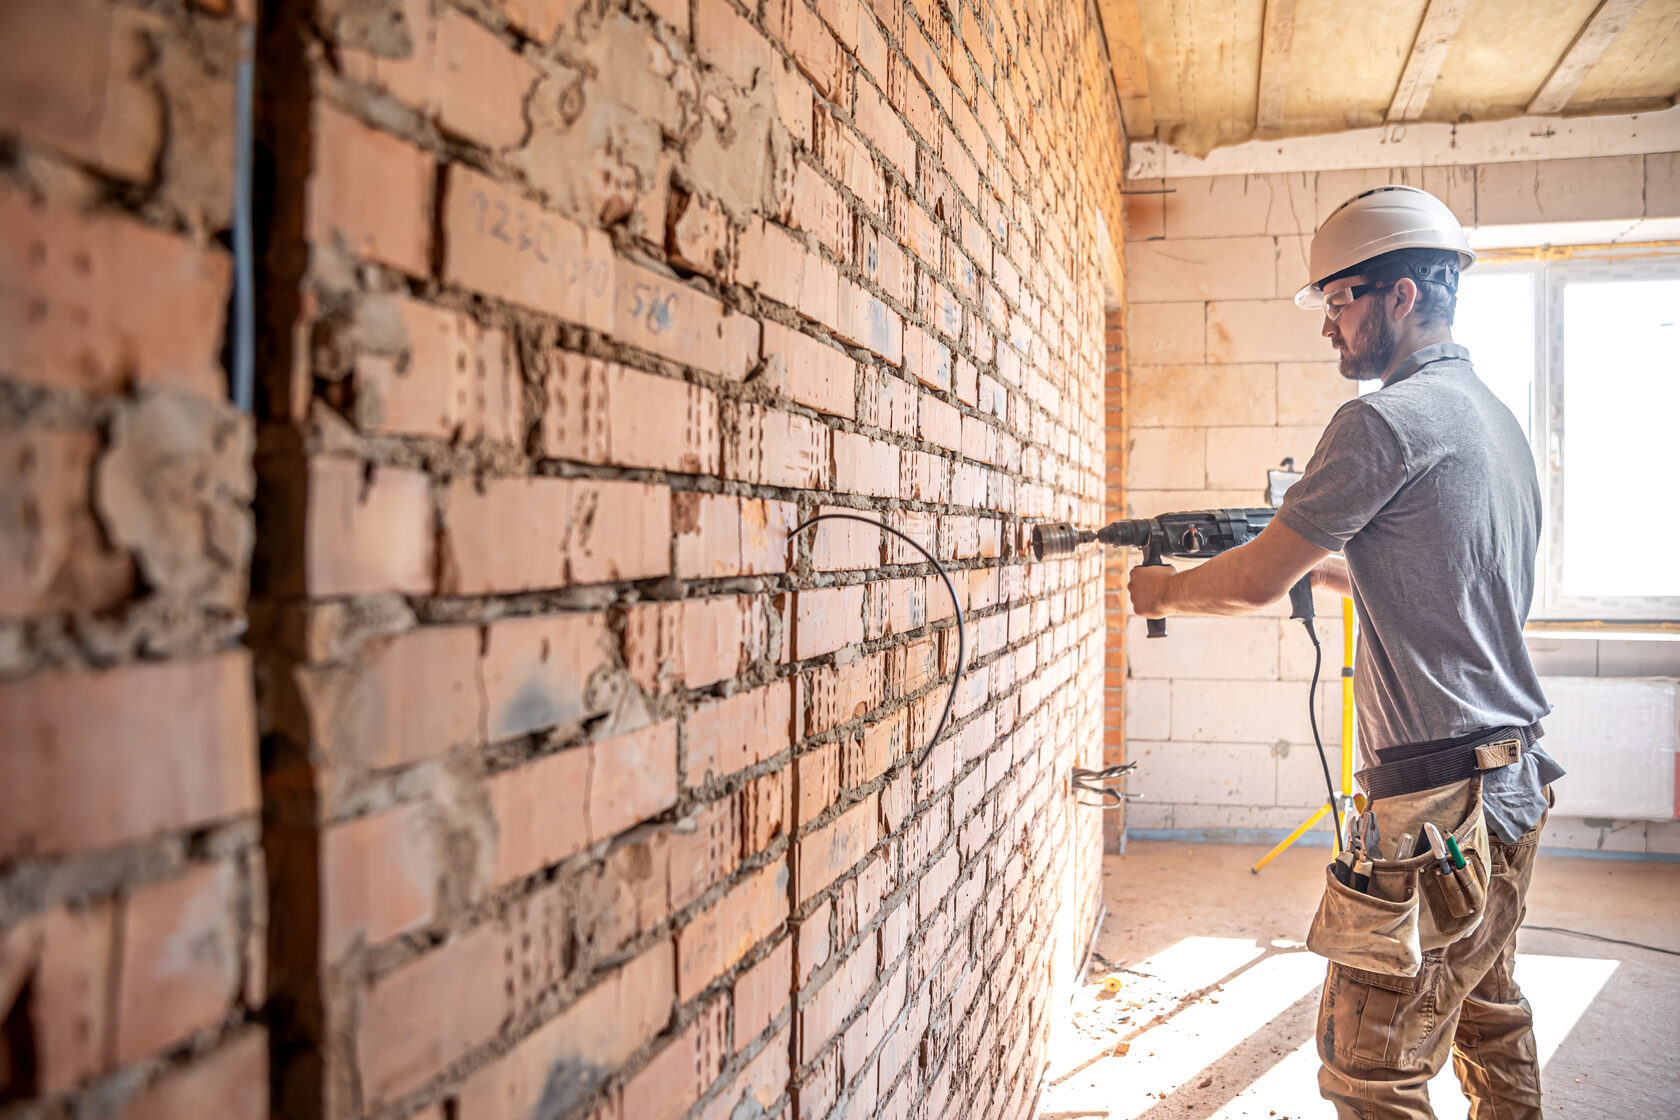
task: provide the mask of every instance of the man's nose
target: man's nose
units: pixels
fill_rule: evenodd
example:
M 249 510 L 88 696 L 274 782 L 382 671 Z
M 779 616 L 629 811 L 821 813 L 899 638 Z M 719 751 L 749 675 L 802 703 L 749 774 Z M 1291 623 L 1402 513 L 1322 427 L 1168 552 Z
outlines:
M 1333 335 L 1335 328 L 1330 317 L 1326 314 L 1324 318 L 1321 333 L 1325 337 L 1329 338 Z

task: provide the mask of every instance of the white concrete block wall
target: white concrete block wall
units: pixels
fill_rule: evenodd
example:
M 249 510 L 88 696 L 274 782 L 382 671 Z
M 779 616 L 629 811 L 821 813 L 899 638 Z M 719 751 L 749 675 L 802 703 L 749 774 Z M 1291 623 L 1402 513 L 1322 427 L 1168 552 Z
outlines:
M 1127 502 L 1131 517 L 1178 510 L 1264 504 L 1265 471 L 1290 455 L 1303 467 L 1332 413 L 1358 389 L 1340 377 L 1319 316 L 1296 309 L 1291 297 L 1306 277 L 1310 235 L 1337 205 L 1362 188 L 1396 181 L 1420 186 L 1440 196 L 1467 226 L 1680 216 L 1680 152 L 1658 155 L 1500 164 L 1130 181 L 1126 218 L 1128 386 Z M 1307 719 L 1307 683 L 1314 663 L 1311 644 L 1283 602 L 1245 619 L 1170 619 L 1168 639 L 1150 642 L 1139 619 L 1128 620 L 1127 755 L 1141 764 L 1128 787 L 1146 795 L 1127 809 L 1132 830 L 1204 830 L 1215 836 L 1293 828 L 1323 802 L 1324 782 Z M 1543 675 L 1680 676 L 1680 642 L 1534 638 L 1530 645 Z M 1680 853 L 1680 823 L 1618 822 L 1567 817 L 1567 789 L 1546 841 L 1550 846 L 1618 851 Z M 1339 599 L 1320 594 L 1318 630 L 1324 649 L 1317 710 L 1333 776 L 1339 779 L 1341 627 Z

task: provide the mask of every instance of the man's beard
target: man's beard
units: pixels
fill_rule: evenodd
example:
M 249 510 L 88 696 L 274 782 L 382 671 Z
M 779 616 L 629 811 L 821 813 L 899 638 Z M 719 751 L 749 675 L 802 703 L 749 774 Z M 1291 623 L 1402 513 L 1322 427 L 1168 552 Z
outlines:
M 1345 340 L 1347 348 L 1340 360 L 1339 371 L 1346 380 L 1367 380 L 1382 377 L 1389 369 L 1398 346 L 1398 331 L 1390 328 L 1388 323 L 1381 316 L 1371 316 L 1364 321 L 1353 337 Z

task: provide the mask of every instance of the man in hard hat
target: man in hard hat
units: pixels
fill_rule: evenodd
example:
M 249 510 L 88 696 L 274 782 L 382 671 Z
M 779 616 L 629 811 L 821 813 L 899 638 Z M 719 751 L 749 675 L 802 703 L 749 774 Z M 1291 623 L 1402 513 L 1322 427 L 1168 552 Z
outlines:
M 1424 818 L 1444 832 L 1464 827 L 1472 784 L 1479 787 L 1488 837 L 1480 921 L 1458 939 L 1423 954 L 1415 970 L 1331 964 L 1319 1011 L 1320 1089 L 1341 1117 L 1374 1120 L 1431 1117 L 1425 1085 L 1450 1055 L 1477 1117 L 1540 1118 L 1541 1092 L 1531 1015 L 1511 972 L 1539 833 L 1561 768 L 1535 744 L 1548 705 L 1522 638 L 1533 591 L 1542 501 L 1529 444 L 1512 413 L 1480 382 L 1451 332 L 1460 272 L 1476 260 L 1456 219 L 1441 201 L 1415 187 L 1387 186 L 1359 193 L 1330 215 L 1311 242 L 1309 281 L 1295 297 L 1301 308 L 1324 311 L 1322 332 L 1338 353 L 1343 378 L 1382 380 L 1381 390 L 1345 403 L 1334 415 L 1303 474 L 1261 536 L 1192 570 L 1134 567 L 1129 592 L 1137 615 L 1239 614 L 1278 600 L 1302 574 L 1353 599 L 1362 631 L 1354 681 L 1363 762 L 1360 779 L 1384 825 L 1405 816 L 1421 832 Z M 1373 959 L 1381 956 L 1383 932 L 1372 931 Z M 1381 833 L 1394 846 L 1402 828 Z M 1392 861 L 1412 853 L 1381 850 Z

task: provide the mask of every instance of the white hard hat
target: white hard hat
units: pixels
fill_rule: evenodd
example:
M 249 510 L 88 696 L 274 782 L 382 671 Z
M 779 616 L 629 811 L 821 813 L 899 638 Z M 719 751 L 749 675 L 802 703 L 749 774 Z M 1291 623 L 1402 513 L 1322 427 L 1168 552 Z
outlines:
M 1309 283 L 1295 294 L 1295 303 L 1304 309 L 1322 308 L 1325 299 L 1321 286 L 1327 279 L 1379 256 L 1403 249 L 1430 249 L 1457 253 L 1459 270 L 1469 267 L 1476 259 L 1459 222 L 1443 202 L 1420 188 L 1396 184 L 1382 186 L 1357 194 L 1338 207 L 1320 227 L 1311 243 Z

